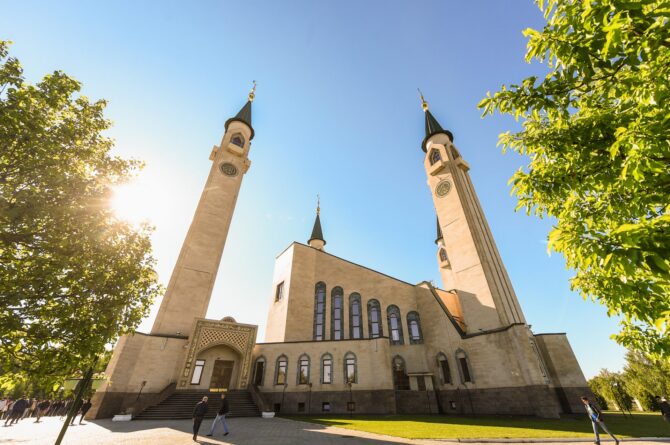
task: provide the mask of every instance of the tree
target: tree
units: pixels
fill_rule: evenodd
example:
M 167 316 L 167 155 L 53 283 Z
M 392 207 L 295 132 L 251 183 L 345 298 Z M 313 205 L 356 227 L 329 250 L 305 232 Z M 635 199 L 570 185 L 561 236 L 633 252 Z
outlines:
M 615 373 L 611 372 L 606 369 L 602 369 L 599 374 L 588 381 L 588 385 L 596 397 L 598 403 L 602 409 L 615 408 L 619 410 L 631 410 L 633 397 L 627 391 L 624 379 L 621 373 Z
M 82 84 L 59 71 L 46 76 L 34 86 L 25 82 L 19 60 L 8 56 L 8 42 L 0 41 L 0 370 L 0 380 L 56 383 L 76 370 L 88 368 L 118 335 L 131 332 L 148 312 L 151 303 L 160 291 L 155 272 L 148 227 L 136 228 L 116 218 L 110 208 L 111 187 L 127 179 L 142 166 L 138 161 L 123 159 L 109 155 L 114 142 L 102 134 L 111 124 L 103 115 L 105 100 L 90 101 L 79 93 Z
M 661 361 L 653 362 L 639 352 L 633 351 L 629 351 L 626 356 L 626 364 L 622 376 L 624 382 L 628 393 L 639 400 L 645 410 L 653 410 L 657 409 L 657 405 L 654 399 L 655 396 L 670 397 L 670 362 L 666 361 Z
M 548 62 L 548 73 L 544 78 L 530 77 L 484 98 L 479 105 L 485 115 L 498 111 L 522 120 L 522 131 L 500 134 L 499 141 L 505 151 L 510 149 L 529 158 L 527 167 L 518 170 L 510 180 L 520 208 L 541 217 L 553 217 L 556 223 L 549 235 L 549 248 L 563 254 L 568 268 L 576 271 L 570 285 L 585 298 L 593 298 L 606 306 L 610 316 L 621 316 L 621 331 L 613 338 L 627 347 L 642 351 L 657 359 L 670 359 L 670 117 L 667 108 L 670 98 L 670 6 L 667 0 L 620 0 L 578 1 L 539 0 L 538 4 L 548 21 L 542 32 L 528 28 L 523 34 L 528 37 L 526 61 Z

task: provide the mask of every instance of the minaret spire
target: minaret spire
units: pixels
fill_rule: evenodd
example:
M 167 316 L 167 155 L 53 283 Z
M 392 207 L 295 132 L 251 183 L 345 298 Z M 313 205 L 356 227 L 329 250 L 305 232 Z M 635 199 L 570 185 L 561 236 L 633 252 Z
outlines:
M 310 239 L 308 241 L 308 245 L 315 248 L 319 250 L 323 250 L 326 243 L 323 236 L 322 229 L 320 221 L 320 197 L 317 193 L 317 201 L 316 216 L 313 228 Z
M 251 134 L 249 140 L 253 139 L 255 133 L 252 124 L 252 109 L 251 105 L 255 98 L 255 93 L 257 84 L 254 79 L 252 88 L 248 95 L 248 101 L 240 110 L 235 116 L 227 120 L 225 124 L 225 130 L 227 131 L 230 124 L 235 121 L 244 123 L 248 126 L 251 131 Z
M 422 108 L 425 114 L 425 137 L 422 143 L 422 149 L 425 153 L 427 150 L 426 146 L 428 139 L 437 134 L 442 133 L 447 135 L 453 144 L 453 136 L 452 132 L 448 130 L 444 130 L 439 123 L 432 114 L 429 109 L 428 104 L 423 95 L 420 89 L 416 89 L 419 91 L 420 97 L 422 104 Z

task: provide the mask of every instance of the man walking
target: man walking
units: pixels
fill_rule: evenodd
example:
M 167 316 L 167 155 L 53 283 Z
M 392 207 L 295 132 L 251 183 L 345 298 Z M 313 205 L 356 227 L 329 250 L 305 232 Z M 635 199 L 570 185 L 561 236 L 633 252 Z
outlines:
M 50 401 L 45 399 L 46 400 L 41 401 L 37 406 L 37 410 L 36 419 L 35 423 L 39 423 L 42 416 L 46 415 L 47 412 L 51 404 Z
M 221 398 L 222 402 L 216 417 L 212 423 L 210 431 L 206 436 L 212 436 L 214 432 L 217 422 L 221 421 L 224 431 L 224 436 L 228 435 L 229 433 L 225 417 L 229 412 L 229 403 L 226 397 L 226 393 L 222 393 Z
M 656 396 L 655 398 L 661 412 L 663 418 L 666 422 L 670 422 L 670 404 L 659 396 Z
M 29 405 L 28 401 L 24 396 L 18 400 L 12 405 L 12 409 L 5 422 L 5 427 L 9 423 L 10 427 L 13 424 L 18 422 L 26 409 Z
M 202 400 L 196 404 L 192 415 L 193 419 L 193 441 L 197 441 L 197 437 L 199 429 L 208 409 L 208 397 L 204 396 Z
M 582 396 L 581 399 L 591 420 L 595 436 L 595 444 L 600 444 L 599 429 L 600 428 L 612 437 L 617 445 L 619 444 L 619 440 L 608 430 L 603 420 L 602 414 L 598 408 L 593 404 L 589 400 L 586 396 Z
M 81 415 L 79 423 L 81 425 L 83 421 L 84 417 L 88 411 L 92 406 L 92 404 L 90 398 L 85 400 L 80 409 L 80 413 Z

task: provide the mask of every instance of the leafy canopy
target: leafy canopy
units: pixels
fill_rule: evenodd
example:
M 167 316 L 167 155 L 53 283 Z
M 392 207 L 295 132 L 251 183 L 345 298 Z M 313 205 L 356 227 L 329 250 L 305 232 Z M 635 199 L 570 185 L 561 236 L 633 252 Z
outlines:
M 500 134 L 499 141 L 504 150 L 510 149 L 529 158 L 529 164 L 515 173 L 510 181 L 521 208 L 531 215 L 555 217 L 556 224 L 549 234 L 549 248 L 564 254 L 568 267 L 576 272 L 570 284 L 586 298 L 596 299 L 608 308 L 608 314 L 621 316 L 621 331 L 613 337 L 624 346 L 641 351 L 656 359 L 670 357 L 670 125 L 669 99 L 670 85 L 670 2 L 666 0 L 551 0 L 537 2 L 548 22 L 542 31 L 528 29 L 523 32 L 528 38 L 526 60 L 546 62 L 549 73 L 543 78 L 529 77 L 518 85 L 504 86 L 492 96 L 488 94 L 479 104 L 485 115 L 498 111 L 522 120 L 522 132 Z
M 148 227 L 135 228 L 115 218 L 109 207 L 110 187 L 125 180 L 142 165 L 136 161 L 120 159 L 109 154 L 114 143 L 101 133 L 111 125 L 103 116 L 105 101 L 92 102 L 79 93 L 81 84 L 59 70 L 46 76 L 34 86 L 25 82 L 19 61 L 8 56 L 8 42 L 0 41 L 0 383 L 23 380 L 55 383 L 78 369 L 84 369 L 119 335 L 132 331 L 147 313 L 151 303 L 160 291 L 154 268 Z

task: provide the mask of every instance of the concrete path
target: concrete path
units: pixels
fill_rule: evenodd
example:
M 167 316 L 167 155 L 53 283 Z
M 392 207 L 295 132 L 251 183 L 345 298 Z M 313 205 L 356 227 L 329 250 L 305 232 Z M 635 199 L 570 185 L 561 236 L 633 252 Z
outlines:
M 373 445 L 400 444 L 427 445 L 446 445 L 455 441 L 437 440 L 413 440 L 397 438 L 277 418 L 272 419 L 250 418 L 235 418 L 227 420 L 232 433 L 224 438 L 219 430 L 215 438 L 203 436 L 208 432 L 211 420 L 206 420 L 203 424 L 198 442 L 204 445 L 218 445 L 222 444 L 241 445 Z M 63 443 L 67 445 L 166 445 L 195 444 L 192 440 L 191 420 L 113 422 L 109 419 L 98 421 L 86 421 L 84 425 L 77 425 L 70 427 Z M 16 444 L 25 445 L 50 445 L 54 443 L 62 424 L 57 418 L 45 418 L 38 425 L 31 419 L 25 419 L 18 424 L 11 427 L 0 427 L 0 445 Z M 650 440 L 626 440 L 626 444 L 659 444 Z M 588 439 L 570 443 L 593 444 Z M 549 442 L 542 442 L 546 444 L 566 442 Z

